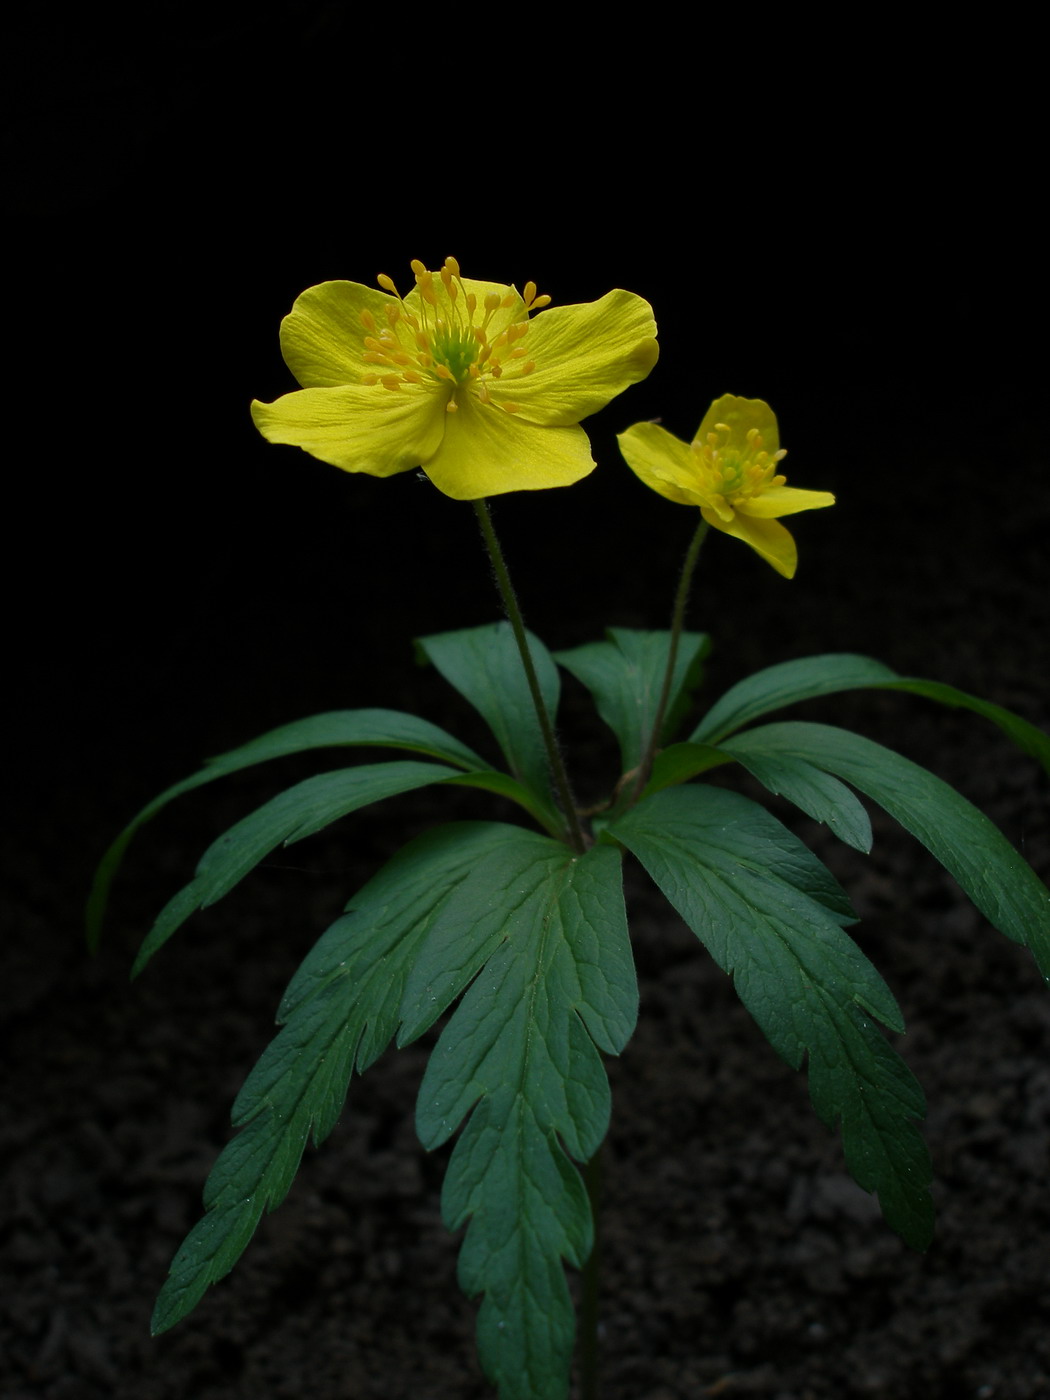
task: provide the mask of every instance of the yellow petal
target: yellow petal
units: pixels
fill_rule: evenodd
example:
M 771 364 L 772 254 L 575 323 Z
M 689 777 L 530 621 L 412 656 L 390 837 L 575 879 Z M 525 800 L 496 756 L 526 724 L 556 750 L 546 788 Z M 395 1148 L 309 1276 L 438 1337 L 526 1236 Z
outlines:
M 445 425 L 444 393 L 412 385 L 391 391 L 381 386 L 348 385 L 336 388 L 311 388 L 291 393 L 270 404 L 252 402 L 252 417 L 259 431 L 271 442 L 295 445 L 323 461 L 350 472 L 360 472 L 383 477 L 424 465 L 439 449 Z
M 424 465 L 428 476 L 443 493 L 457 500 L 471 500 L 512 491 L 541 489 L 570 485 L 590 473 L 595 468 L 586 434 L 581 427 L 538 427 L 491 404 L 484 404 L 468 393 L 459 396 L 459 411 L 446 415 L 445 433 L 438 452 Z
M 714 511 L 704 508 L 700 512 L 709 525 L 746 543 L 782 575 L 789 579 L 794 576 L 797 565 L 797 549 L 793 538 L 787 529 L 774 520 L 757 519 L 736 513 L 731 521 L 725 521 Z
M 643 298 L 622 290 L 613 290 L 594 303 L 547 308 L 531 320 L 523 345 L 536 368 L 525 376 L 507 375 L 500 381 L 500 390 L 519 407 L 519 417 L 543 425 L 571 425 L 597 411 L 631 384 L 645 378 L 657 361 L 656 325 L 651 308 Z
M 723 424 L 730 429 L 729 441 L 734 447 L 743 448 L 747 433 L 752 428 L 757 429 L 762 439 L 762 448 L 773 455 L 780 448 L 777 420 L 772 410 L 763 400 L 743 398 L 733 395 L 723 395 L 711 404 L 694 438 L 694 442 L 705 442 L 708 434 L 715 431 L 716 424 Z
M 375 367 L 364 364 L 364 337 L 370 333 L 361 320 L 362 311 L 368 313 L 381 330 L 387 326 L 387 307 L 397 304 L 396 299 L 378 290 L 347 281 L 330 281 L 307 289 L 296 300 L 290 313 L 282 321 L 280 338 L 283 358 L 297 380 L 305 388 L 317 388 L 359 383 L 364 372 Z
M 696 506 L 708 504 L 708 498 L 700 492 L 695 458 L 691 448 L 658 424 L 643 422 L 634 425 L 616 438 L 622 454 L 629 467 L 645 484 L 666 498 L 677 503 Z
M 792 488 L 787 486 L 775 487 L 764 488 L 761 493 L 738 505 L 737 509 L 754 518 L 771 519 L 807 510 L 826 507 L 835 504 L 835 496 L 831 493 L 813 490 Z

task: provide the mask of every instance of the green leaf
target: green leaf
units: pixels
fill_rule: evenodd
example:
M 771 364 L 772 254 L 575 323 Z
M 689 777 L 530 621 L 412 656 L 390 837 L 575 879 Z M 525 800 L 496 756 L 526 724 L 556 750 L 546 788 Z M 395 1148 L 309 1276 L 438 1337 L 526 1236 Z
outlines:
M 110 884 L 136 831 L 174 799 L 205 784 L 261 762 L 319 748 L 353 746 L 378 746 L 398 748 L 427 755 L 464 769 L 488 767 L 474 752 L 440 728 L 411 714 L 383 709 L 363 709 L 325 713 L 287 724 L 225 754 L 209 760 L 202 770 L 170 787 L 148 805 L 128 824 L 105 853 L 96 873 L 87 907 L 87 927 L 89 946 L 98 946 Z
M 929 1159 L 915 1121 L 925 1113 L 921 1088 L 872 1022 L 873 1016 L 895 1031 L 904 1030 L 898 1006 L 879 974 L 842 930 L 837 886 L 815 857 L 768 813 L 740 795 L 706 786 L 669 789 L 650 796 L 609 827 L 610 833 L 632 851 L 722 968 L 733 976 L 738 994 L 778 1053 L 796 1070 L 807 1055 L 810 1092 L 817 1114 L 830 1126 L 839 1122 L 848 1169 L 864 1189 L 877 1192 L 887 1221 L 912 1247 L 925 1248 L 932 1234 Z
M 856 688 L 873 688 L 905 691 L 938 701 L 946 706 L 967 709 L 995 723 L 1015 744 L 1050 772 L 1050 738 L 1032 724 L 1004 708 L 939 682 L 899 676 L 881 663 L 859 655 L 844 653 L 823 655 L 778 664 L 758 672 L 734 686 L 719 699 L 690 735 L 690 740 L 715 744 L 731 733 L 767 713 L 804 700 Z
M 770 791 L 785 797 L 814 819 L 827 825 L 845 842 L 863 853 L 869 853 L 872 843 L 871 824 L 865 809 L 852 792 L 835 778 L 809 762 L 745 750 L 737 753 L 725 745 L 719 747 L 703 744 L 686 743 L 671 746 L 657 756 L 646 792 L 651 793 L 686 781 L 690 778 L 728 761 L 737 760 Z
M 521 658 L 509 623 L 504 622 L 417 639 L 417 647 L 442 675 L 481 714 L 497 740 L 513 775 L 533 790 L 553 815 L 556 811 L 552 797 L 547 753 Z M 559 701 L 560 683 L 556 666 L 544 644 L 531 633 L 526 634 L 545 708 L 553 723 Z M 554 815 L 555 829 L 560 829 Z
M 880 685 L 898 679 L 893 671 L 879 662 L 860 655 L 832 653 L 778 664 L 759 671 L 733 686 L 714 704 L 689 736 L 690 742 L 719 743 L 722 738 L 767 713 L 800 701 L 849 689 Z
M 171 899 L 159 915 L 136 957 L 132 975 L 137 975 L 153 955 L 193 913 L 216 902 L 280 844 L 288 845 L 316 832 L 344 815 L 387 797 L 459 776 L 457 771 L 446 766 L 412 761 L 401 761 L 355 767 L 318 775 L 288 789 L 236 824 L 209 847 L 200 860 L 194 880 Z
M 352 1069 L 362 1072 L 377 1059 L 393 1037 L 409 972 L 441 906 L 490 859 L 514 851 L 520 835 L 543 841 L 514 827 L 475 823 L 451 825 L 433 830 L 404 847 L 350 902 L 349 910 L 327 930 L 300 966 L 282 1000 L 278 1020 L 285 1026 L 259 1060 L 234 1104 L 233 1123 L 242 1130 L 221 1153 L 205 1187 L 206 1212 L 178 1251 L 153 1315 L 153 1332 L 163 1332 L 189 1313 L 209 1286 L 227 1274 L 248 1243 L 264 1210 L 273 1209 L 286 1196 L 309 1135 L 319 1145 L 342 1112 Z
M 781 722 L 752 730 L 721 743 L 722 750 L 740 758 L 768 757 L 805 761 L 836 775 L 873 799 L 922 842 L 948 870 L 987 919 L 1006 936 L 1031 950 L 1045 979 L 1050 980 L 1050 892 L 992 822 L 950 786 L 915 763 L 874 742 L 837 727 L 799 722 Z
M 620 887 L 620 854 L 613 845 L 596 846 L 580 858 L 534 836 L 535 864 L 495 889 L 476 929 L 449 903 L 406 991 L 407 1028 L 415 1033 L 433 1018 L 420 1014 L 421 990 L 428 982 L 441 988 L 440 1002 L 485 958 L 434 1049 L 420 1092 L 417 1110 L 418 1135 L 428 1149 L 442 1144 L 470 1114 L 448 1165 L 442 1211 L 450 1229 L 467 1225 L 458 1271 L 467 1294 L 485 1293 L 478 1317 L 479 1357 L 503 1400 L 560 1400 L 567 1395 L 575 1323 L 561 1260 L 581 1265 L 592 1249 L 592 1217 L 585 1187 L 574 1164 L 593 1157 L 606 1131 L 611 1101 L 598 1048 L 617 1054 L 631 1034 L 637 1012 L 637 992 Z
M 607 640 L 556 653 L 554 658 L 592 692 L 599 714 L 620 742 L 622 771 L 627 774 L 638 766 L 655 720 L 669 654 L 671 633 L 612 628 L 606 631 Z M 710 651 L 710 639 L 705 633 L 682 632 L 660 742 L 675 732 L 692 692 L 700 682 L 700 662 Z

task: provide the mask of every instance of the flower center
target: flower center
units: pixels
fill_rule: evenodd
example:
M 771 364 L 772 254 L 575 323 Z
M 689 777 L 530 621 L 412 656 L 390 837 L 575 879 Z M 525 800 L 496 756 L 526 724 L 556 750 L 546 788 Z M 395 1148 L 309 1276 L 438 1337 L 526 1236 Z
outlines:
M 514 413 L 518 406 L 491 391 L 503 380 L 529 374 L 536 368 L 524 344 L 529 328 L 529 315 L 550 303 L 550 296 L 537 296 L 535 283 L 529 282 L 520 296 L 515 290 L 490 291 L 481 298 L 463 282 L 457 260 L 448 257 L 437 274 L 416 259 L 411 264 L 418 294 L 411 308 L 400 296 L 391 277 L 379 274 L 378 284 L 393 297 L 386 308 L 386 325 L 381 327 L 369 309 L 360 312 L 364 331 L 364 362 L 376 368 L 365 373 L 362 382 L 397 392 L 407 385 L 438 387 L 446 392 L 446 411 L 458 410 L 457 395 L 471 391 L 480 402 Z
M 731 507 L 739 505 L 762 493 L 767 487 L 777 487 L 786 483 L 786 476 L 777 473 L 777 467 L 786 454 L 785 448 L 771 453 L 764 448 L 761 433 L 757 427 L 749 428 L 742 443 L 727 424 L 716 423 L 703 441 L 696 441 L 691 446 L 696 459 L 703 490 Z

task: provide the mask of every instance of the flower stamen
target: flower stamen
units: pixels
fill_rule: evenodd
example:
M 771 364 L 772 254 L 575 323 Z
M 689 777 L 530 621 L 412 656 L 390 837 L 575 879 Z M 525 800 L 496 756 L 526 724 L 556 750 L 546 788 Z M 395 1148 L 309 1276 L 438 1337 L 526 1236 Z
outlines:
M 550 304 L 550 296 L 538 296 L 535 282 L 528 281 L 521 296 L 512 287 L 505 292 L 490 291 L 480 296 L 463 282 L 458 261 L 449 257 L 435 274 L 418 259 L 411 260 L 418 301 L 402 299 L 392 278 L 383 272 L 377 276 L 378 285 L 396 299 L 385 308 L 387 325 L 381 330 L 373 313 L 366 309 L 359 315 L 364 332 L 362 358 L 366 365 L 379 367 L 379 373 L 366 372 L 360 381 L 367 385 L 429 387 L 448 394 L 447 411 L 458 409 L 457 396 L 467 389 L 484 405 L 493 405 L 492 390 L 510 374 L 513 378 L 533 373 L 537 365 L 523 343 L 528 334 L 530 314 Z M 517 404 L 501 402 L 495 405 L 511 413 L 518 412 Z

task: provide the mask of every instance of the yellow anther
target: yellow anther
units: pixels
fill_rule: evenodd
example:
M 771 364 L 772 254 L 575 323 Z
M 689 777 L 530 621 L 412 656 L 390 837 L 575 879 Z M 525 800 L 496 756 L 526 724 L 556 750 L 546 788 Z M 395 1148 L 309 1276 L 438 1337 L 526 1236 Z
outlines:
M 545 294 L 533 299 L 527 308 L 531 311 L 535 311 L 543 308 L 550 304 L 552 299 L 549 295 Z
M 730 433 L 731 430 L 729 426 L 723 423 L 718 423 L 714 424 L 716 432 Z M 716 439 L 713 433 L 708 435 L 708 440 L 714 442 Z M 755 431 L 753 428 L 751 431 Z
M 502 392 L 513 392 L 512 379 L 537 369 L 521 342 L 528 335 L 530 310 L 549 304 L 550 297 L 537 297 L 535 281 L 526 282 L 523 297 L 512 287 L 481 294 L 462 281 L 459 262 L 449 256 L 437 270 L 429 270 L 419 258 L 410 262 L 418 293 L 405 304 L 388 274 L 378 274 L 379 286 L 393 294 L 384 304 L 386 326 L 378 328 L 379 313 L 364 307 L 358 314 L 364 332 L 361 359 L 379 370 L 362 376 L 362 382 L 393 390 L 413 390 L 440 382 L 476 395 L 477 402 L 514 414 L 519 411 L 516 403 L 501 404 L 491 397 L 498 383 Z M 460 407 L 451 391 L 445 408 L 452 413 Z M 516 321 L 501 314 L 506 311 L 522 318 Z

